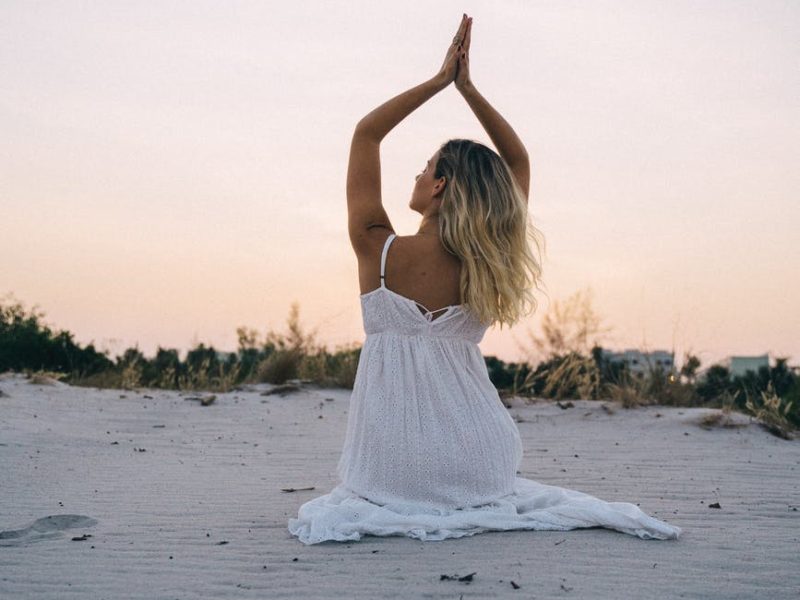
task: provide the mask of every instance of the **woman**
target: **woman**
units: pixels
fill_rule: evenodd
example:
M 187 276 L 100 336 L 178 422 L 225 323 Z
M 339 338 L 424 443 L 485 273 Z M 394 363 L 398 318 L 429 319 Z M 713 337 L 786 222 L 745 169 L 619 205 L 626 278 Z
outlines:
M 455 538 L 487 531 L 520 529 L 563 530 L 584 527 L 607 527 L 647 539 L 677 539 L 681 530 L 646 514 L 633 504 L 601 500 L 581 492 L 547 485 L 515 476 L 522 457 L 521 435 L 490 381 L 478 344 L 489 326 L 496 322 L 512 325 L 523 313 L 526 302 L 536 307 L 530 288 L 537 280 L 541 269 L 528 246 L 529 226 L 527 210 L 530 170 L 527 152 L 512 128 L 478 92 L 469 77 L 469 55 L 472 19 L 464 15 L 438 75 L 382 104 L 359 122 L 352 139 L 347 187 L 350 238 L 358 259 L 365 336 L 351 398 L 345 442 L 337 468 L 341 482 L 329 493 L 302 504 L 297 519 L 289 519 L 289 531 L 306 544 L 360 539 L 362 535 L 403 535 L 423 540 Z M 401 119 L 453 82 L 486 130 L 500 154 L 474 141 L 455 139 L 445 143 L 435 152 L 417 177 L 409 206 L 423 216 L 417 235 L 397 237 L 381 203 L 379 143 Z

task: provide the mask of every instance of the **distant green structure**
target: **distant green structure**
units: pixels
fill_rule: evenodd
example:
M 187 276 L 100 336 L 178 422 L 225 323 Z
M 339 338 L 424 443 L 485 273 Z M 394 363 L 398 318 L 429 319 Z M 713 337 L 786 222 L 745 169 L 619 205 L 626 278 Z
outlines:
M 769 368 L 770 362 L 768 354 L 754 356 L 729 356 L 721 363 L 729 369 L 731 376 L 743 376 L 746 372 L 751 371 L 757 374 L 761 366 Z

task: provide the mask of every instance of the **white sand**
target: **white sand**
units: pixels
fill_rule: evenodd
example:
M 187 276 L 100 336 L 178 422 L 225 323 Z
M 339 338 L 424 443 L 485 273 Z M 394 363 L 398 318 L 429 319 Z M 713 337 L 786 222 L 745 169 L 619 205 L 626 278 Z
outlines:
M 401 537 L 365 537 L 357 542 L 327 542 L 307 547 L 289 534 L 287 524 L 302 502 L 329 491 L 336 483 L 335 470 L 345 433 L 349 391 L 311 388 L 284 397 L 259 395 L 268 385 L 248 386 L 248 391 L 220 394 L 209 407 L 183 397 L 197 394 L 148 390 L 131 392 L 30 384 L 22 375 L 4 375 L 0 385 L 0 553 L 0 598 L 495 598 L 797 598 L 800 587 L 800 442 L 777 439 L 753 422 L 740 429 L 703 430 L 694 423 L 707 410 L 651 407 L 607 414 L 598 403 L 580 401 L 565 411 L 551 402 L 529 405 L 516 398 L 509 411 L 517 419 L 526 451 L 519 475 L 542 482 L 583 491 L 606 500 L 634 502 L 649 514 L 683 528 L 680 540 L 644 540 L 607 529 L 581 529 L 565 532 L 491 532 L 460 539 L 427 542 Z M 471 581 L 441 580 L 441 575 L 462 576 L 474 573 Z M 280 488 L 315 488 L 289 493 Z

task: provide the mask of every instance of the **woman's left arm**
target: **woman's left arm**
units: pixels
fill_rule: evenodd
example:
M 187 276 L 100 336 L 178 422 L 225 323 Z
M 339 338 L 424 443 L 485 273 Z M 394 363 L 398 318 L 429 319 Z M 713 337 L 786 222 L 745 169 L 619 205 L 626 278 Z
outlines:
M 444 62 L 438 73 L 430 79 L 392 98 L 373 110 L 360 120 L 356 127 L 355 135 L 361 136 L 375 142 L 379 142 L 400 122 L 412 112 L 436 94 L 453 82 L 457 73 L 458 63 L 458 57 L 465 34 L 468 21 L 465 14 L 456 35 L 446 54 Z
M 450 82 L 444 80 L 440 73 L 432 78 L 392 98 L 370 112 L 358 122 L 354 135 L 367 139 L 374 143 L 379 142 L 402 120 L 436 94 L 448 86 Z
M 359 121 L 352 137 L 346 183 L 346 190 L 348 213 L 348 229 L 352 247 L 357 255 L 373 255 L 374 240 L 370 232 L 376 226 L 393 231 L 393 227 L 382 203 L 381 185 L 380 142 L 392 128 L 415 109 L 448 85 L 438 75 L 433 78 L 391 99 L 371 112 Z
M 348 212 L 348 229 L 351 243 L 357 255 L 373 255 L 374 239 L 370 232 L 371 228 L 377 226 L 394 231 L 382 203 L 381 191 L 380 142 L 398 123 L 426 101 L 453 82 L 457 73 L 459 54 L 466 30 L 467 19 L 465 14 L 454 39 L 447 52 L 443 65 L 435 76 L 387 101 L 369 113 L 358 122 L 351 143 L 346 185 Z

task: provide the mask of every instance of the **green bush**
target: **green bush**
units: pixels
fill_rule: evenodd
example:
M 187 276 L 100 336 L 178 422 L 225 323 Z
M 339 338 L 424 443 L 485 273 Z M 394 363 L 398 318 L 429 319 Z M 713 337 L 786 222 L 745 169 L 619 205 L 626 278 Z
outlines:
M 0 300 L 0 372 L 8 370 L 18 371 L 29 370 L 37 371 L 42 370 L 76 374 L 80 376 L 92 375 L 110 368 L 113 364 L 105 354 L 96 351 L 92 343 L 83 349 L 73 341 L 73 334 L 65 331 L 54 332 L 42 320 L 45 313 L 38 312 L 34 306 L 29 313 L 20 302 L 11 300 Z

